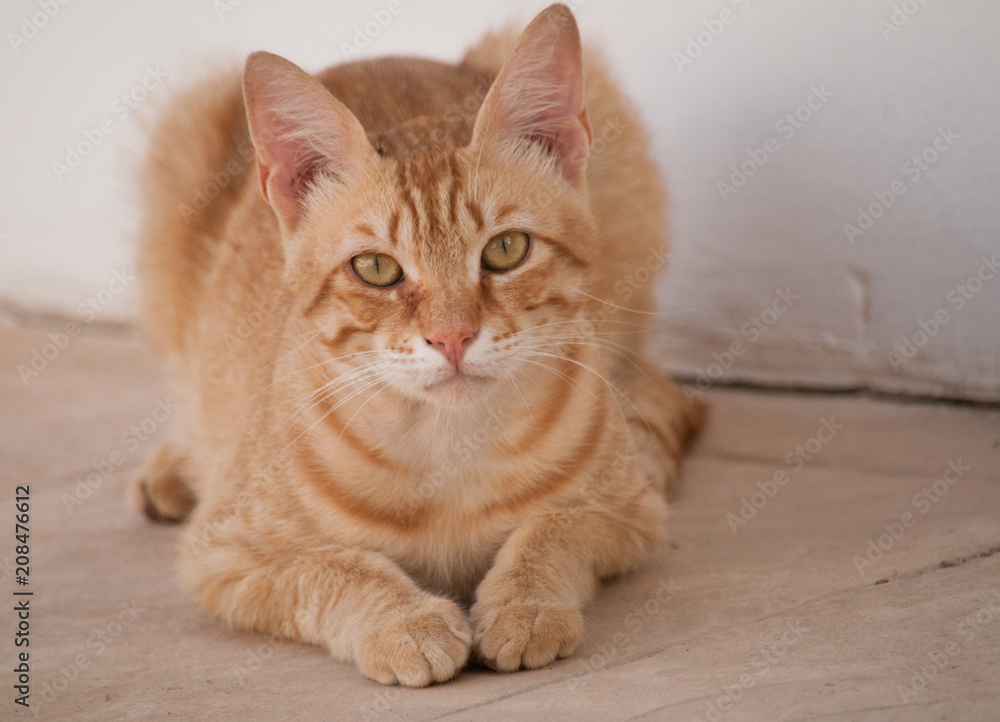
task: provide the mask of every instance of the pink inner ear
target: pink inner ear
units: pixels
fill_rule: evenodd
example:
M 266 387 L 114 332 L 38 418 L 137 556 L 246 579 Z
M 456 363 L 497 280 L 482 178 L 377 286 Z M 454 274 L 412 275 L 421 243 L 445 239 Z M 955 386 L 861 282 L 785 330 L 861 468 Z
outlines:
M 568 179 L 574 182 L 578 179 L 585 164 L 591 140 L 591 132 L 584 102 L 582 55 L 577 27 L 572 15 L 565 6 L 552 6 L 538 16 L 524 32 L 508 58 L 484 103 L 477 120 L 475 136 L 481 141 L 517 138 L 540 144 L 559 161 L 561 170 Z
M 272 140 L 259 150 L 258 165 L 265 197 L 270 197 L 266 188 L 270 179 L 279 192 L 298 202 L 304 190 L 312 181 L 317 173 L 332 163 L 332 159 L 318 151 L 304 134 L 297 132 L 292 124 L 278 120 L 273 113 L 269 113 L 265 121 Z
M 567 110 L 563 113 L 542 114 L 528 123 L 527 127 L 537 129 L 526 137 L 532 142 L 540 144 L 550 153 L 559 159 L 561 168 L 568 178 L 575 179 L 580 174 L 588 156 L 591 142 L 591 130 L 585 109 L 574 115 L 572 111 L 573 106 L 567 104 Z
M 305 190 L 320 172 L 327 171 L 340 175 L 366 161 L 366 152 L 374 153 L 358 120 L 317 81 L 289 61 L 266 53 L 255 53 L 248 58 L 244 79 L 244 93 L 251 134 L 257 151 L 258 170 L 263 194 L 273 206 L 286 230 L 294 230 L 300 220 L 302 196 Z
M 272 201 L 275 192 L 296 203 L 300 202 L 302 193 L 319 171 L 336 162 L 330 153 L 325 154 L 317 148 L 316 130 L 322 133 L 324 129 L 311 127 L 317 111 L 299 106 L 310 99 L 290 94 L 284 98 L 281 94 L 269 94 L 257 100 L 258 106 L 250 109 L 252 130 L 257 144 L 260 178 L 265 197 Z M 327 133 L 335 134 L 336 128 L 325 128 Z M 322 103 L 323 98 L 315 98 L 316 104 Z M 294 114 L 297 109 L 301 115 L 297 118 Z

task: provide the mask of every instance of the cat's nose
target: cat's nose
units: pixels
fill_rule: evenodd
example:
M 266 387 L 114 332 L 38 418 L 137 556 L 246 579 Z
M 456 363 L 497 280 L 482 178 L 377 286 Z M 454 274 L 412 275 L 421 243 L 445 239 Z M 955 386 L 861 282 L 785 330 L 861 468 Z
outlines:
M 478 335 L 478 329 L 474 330 L 466 327 L 453 327 L 434 331 L 425 337 L 427 344 L 441 352 L 453 367 L 458 371 L 466 350 Z

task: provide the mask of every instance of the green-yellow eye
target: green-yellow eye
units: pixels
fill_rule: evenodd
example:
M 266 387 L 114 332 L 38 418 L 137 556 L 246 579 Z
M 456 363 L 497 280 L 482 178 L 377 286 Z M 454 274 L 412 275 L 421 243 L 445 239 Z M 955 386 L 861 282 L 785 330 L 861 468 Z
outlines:
M 509 231 L 493 237 L 486 245 L 482 254 L 482 264 L 484 268 L 493 271 L 505 271 L 511 269 L 523 260 L 528 250 L 530 240 L 528 234 L 518 231 Z
M 372 286 L 381 287 L 392 286 L 403 278 L 403 271 L 397 261 L 388 255 L 376 253 L 365 253 L 353 257 L 351 262 L 354 270 L 360 279 Z

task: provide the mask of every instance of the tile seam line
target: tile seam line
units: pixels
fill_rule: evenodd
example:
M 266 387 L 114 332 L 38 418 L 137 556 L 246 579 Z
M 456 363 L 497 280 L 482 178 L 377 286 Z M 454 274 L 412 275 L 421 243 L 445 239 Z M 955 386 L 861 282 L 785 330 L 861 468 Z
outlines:
M 803 601 L 788 609 L 744 622 L 714 629 L 673 643 L 638 657 L 630 659 L 619 664 L 610 665 L 604 669 L 620 667 L 649 659 L 675 647 L 687 645 L 715 634 L 753 625 L 786 616 L 791 612 L 807 608 L 838 596 L 853 593 L 882 585 L 870 583 L 862 586 L 848 587 L 834 590 Z M 481 709 L 515 697 L 549 687 L 563 685 L 575 677 L 571 676 L 557 681 L 539 683 L 534 686 L 511 692 L 497 698 L 454 710 L 428 720 L 442 720 L 477 709 Z M 928 571 L 944 571 L 953 567 L 942 567 L 936 565 L 919 571 L 912 577 L 905 577 L 899 579 L 914 578 Z M 988 557 L 975 556 L 968 559 L 962 566 Z

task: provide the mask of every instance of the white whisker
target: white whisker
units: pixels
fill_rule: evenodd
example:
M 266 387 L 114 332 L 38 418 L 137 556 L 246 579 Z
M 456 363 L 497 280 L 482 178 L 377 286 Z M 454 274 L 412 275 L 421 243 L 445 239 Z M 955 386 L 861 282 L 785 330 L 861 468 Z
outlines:
M 572 290 L 585 296 L 593 300 L 613 308 L 631 313 L 652 316 L 664 316 L 675 315 L 686 311 L 681 310 L 670 312 L 653 312 L 625 307 L 597 297 L 590 294 L 580 289 L 574 288 Z

